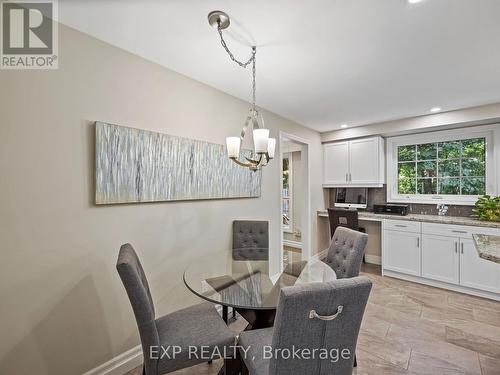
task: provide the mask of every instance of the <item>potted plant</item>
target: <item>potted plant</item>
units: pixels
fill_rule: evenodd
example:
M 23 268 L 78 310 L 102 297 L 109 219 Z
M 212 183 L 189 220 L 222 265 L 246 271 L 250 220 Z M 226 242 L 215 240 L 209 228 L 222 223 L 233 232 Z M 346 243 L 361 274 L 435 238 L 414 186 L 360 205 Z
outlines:
M 492 197 L 488 195 L 479 198 L 475 204 L 475 208 L 473 210 L 474 216 L 480 220 L 485 221 L 491 221 L 500 222 L 500 196 L 496 197 Z

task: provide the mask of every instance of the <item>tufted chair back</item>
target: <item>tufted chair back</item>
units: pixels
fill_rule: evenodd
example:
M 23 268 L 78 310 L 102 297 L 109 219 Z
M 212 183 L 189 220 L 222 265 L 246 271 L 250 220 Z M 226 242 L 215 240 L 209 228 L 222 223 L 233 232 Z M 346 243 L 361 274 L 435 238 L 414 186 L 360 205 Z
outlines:
M 143 268 L 135 251 L 130 244 L 125 244 L 121 246 L 116 267 L 122 281 L 124 285 L 133 309 L 140 335 L 143 350 L 145 370 L 147 374 L 157 374 L 156 361 L 150 358 L 149 347 L 159 345 L 159 335 L 156 327 L 154 306 L 149 287 Z
M 233 222 L 233 242 L 232 247 L 234 260 L 268 260 L 269 256 L 269 236 L 268 221 L 237 221 L 239 220 Z
M 350 278 L 358 276 L 366 246 L 368 238 L 368 235 L 345 227 L 338 227 L 336 229 L 329 248 L 326 262 L 335 272 L 338 278 Z

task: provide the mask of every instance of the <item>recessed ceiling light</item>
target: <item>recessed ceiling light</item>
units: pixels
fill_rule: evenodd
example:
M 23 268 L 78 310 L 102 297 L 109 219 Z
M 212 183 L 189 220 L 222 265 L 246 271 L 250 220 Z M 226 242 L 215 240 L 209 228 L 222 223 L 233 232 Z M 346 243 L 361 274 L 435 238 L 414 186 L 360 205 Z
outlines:
M 349 126 L 346 124 L 341 124 L 340 127 L 342 128 L 346 128 Z
M 408 3 L 413 4 L 419 3 L 423 0 L 408 0 Z
M 430 112 L 435 113 L 441 111 L 441 107 L 434 107 L 430 109 Z

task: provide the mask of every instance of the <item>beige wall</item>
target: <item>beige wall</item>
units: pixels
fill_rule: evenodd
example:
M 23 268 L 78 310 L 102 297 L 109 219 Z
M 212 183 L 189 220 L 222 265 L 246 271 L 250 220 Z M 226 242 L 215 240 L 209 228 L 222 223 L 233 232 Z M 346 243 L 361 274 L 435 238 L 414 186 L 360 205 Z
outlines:
M 182 270 L 205 254 L 230 247 L 231 222 L 236 219 L 262 219 L 270 221 L 271 243 L 274 250 L 279 247 L 281 225 L 280 216 L 279 163 L 275 161 L 263 171 L 262 198 L 120 205 L 100 207 L 93 205 L 94 146 L 92 121 L 98 120 L 224 144 L 226 135 L 238 134 L 248 108 L 247 103 L 66 27 L 60 27 L 60 70 L 52 71 L 0 71 L 0 231 L 2 260 L 0 266 L 0 374 L 13 375 L 80 374 L 139 344 L 132 311 L 115 269 L 117 253 L 121 243 L 131 242 L 138 250 L 149 278 L 158 313 L 162 314 L 196 301 L 181 283 Z M 319 134 L 271 113 L 265 113 L 266 123 L 276 137 L 280 129 L 310 141 L 312 211 L 311 215 L 313 254 L 316 250 L 316 211 L 325 207 L 321 185 L 321 142 Z

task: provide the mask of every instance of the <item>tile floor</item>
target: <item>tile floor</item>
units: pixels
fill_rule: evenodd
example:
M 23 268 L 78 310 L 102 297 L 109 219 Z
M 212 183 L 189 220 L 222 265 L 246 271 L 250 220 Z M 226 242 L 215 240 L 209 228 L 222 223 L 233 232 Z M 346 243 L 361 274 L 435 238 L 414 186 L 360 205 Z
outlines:
M 364 317 L 357 348 L 358 367 L 352 374 L 359 375 L 389 375 L 393 374 L 450 375 L 466 374 L 475 375 L 500 375 L 500 302 L 487 300 L 382 276 L 378 267 L 367 265 L 362 272 L 373 280 L 373 287 Z M 218 371 L 222 362 L 215 362 L 211 365 L 205 364 L 173 373 L 179 375 L 215 375 Z M 141 375 L 141 370 L 137 369 L 125 375 Z M 235 329 L 242 326 L 241 321 L 234 324 Z

